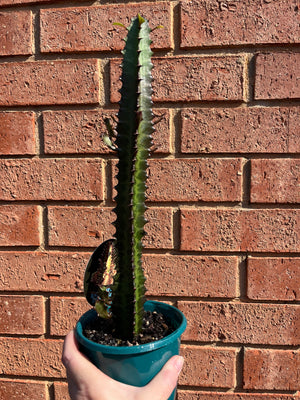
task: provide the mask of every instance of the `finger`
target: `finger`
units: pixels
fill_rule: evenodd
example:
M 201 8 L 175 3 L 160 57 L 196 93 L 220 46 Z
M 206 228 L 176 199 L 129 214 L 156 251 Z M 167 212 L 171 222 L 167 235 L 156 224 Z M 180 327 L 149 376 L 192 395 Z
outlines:
M 77 393 L 85 393 L 85 398 L 112 399 L 112 398 L 125 399 L 130 398 L 129 393 L 133 392 L 135 388 L 116 381 L 106 375 L 88 360 L 86 356 L 79 351 L 77 342 L 73 330 L 65 338 L 62 356 L 62 361 L 66 368 L 69 386 L 69 390 L 73 395 L 72 399 L 82 398 Z
M 167 400 L 175 388 L 177 383 L 178 377 L 182 368 L 184 360 L 182 356 L 173 356 L 164 366 L 160 372 L 154 377 L 150 383 L 143 388 L 143 400 L 153 400 L 154 397 L 156 400 Z M 157 395 L 153 396 L 154 392 Z
M 85 381 L 91 381 L 95 376 L 100 377 L 98 376 L 102 374 L 100 370 L 89 361 L 86 356 L 79 351 L 77 342 L 75 338 L 74 331 L 71 331 L 66 337 L 64 343 L 62 357 L 62 361 L 65 367 L 66 367 L 67 373 L 73 377 L 76 377 L 76 380 Z
M 62 361 L 65 367 L 68 368 L 74 364 L 76 365 L 79 361 L 83 362 L 88 361 L 86 357 L 79 351 L 78 344 L 75 337 L 74 331 L 70 331 L 65 338 L 63 346 L 62 359 Z

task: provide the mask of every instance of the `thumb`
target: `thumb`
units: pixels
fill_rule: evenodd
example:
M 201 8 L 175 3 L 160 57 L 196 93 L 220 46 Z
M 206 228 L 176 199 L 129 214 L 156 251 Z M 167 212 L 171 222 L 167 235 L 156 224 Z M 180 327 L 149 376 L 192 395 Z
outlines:
M 178 377 L 182 368 L 184 360 L 182 356 L 173 356 L 164 366 L 160 372 L 152 379 L 150 383 L 146 385 L 143 389 L 143 400 L 167 400 L 172 393 L 175 388 L 177 383 Z

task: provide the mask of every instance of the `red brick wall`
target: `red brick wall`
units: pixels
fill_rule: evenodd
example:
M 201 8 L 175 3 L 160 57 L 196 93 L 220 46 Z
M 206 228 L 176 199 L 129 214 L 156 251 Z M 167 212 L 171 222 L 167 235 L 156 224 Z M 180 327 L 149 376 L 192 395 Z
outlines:
M 112 235 L 113 181 L 116 157 L 102 144 L 103 116 L 111 115 L 117 107 L 119 82 L 119 59 L 125 33 L 122 28 L 112 26 L 113 21 L 126 23 L 139 12 L 149 18 L 152 26 L 163 24 L 164 28 L 153 32 L 154 113 L 163 116 L 154 138 L 156 149 L 150 162 L 148 225 L 144 257 L 149 297 L 174 303 L 187 315 L 188 327 L 183 337 L 182 353 L 186 361 L 179 383 L 178 400 L 295 400 L 299 386 L 300 303 L 300 272 L 299 107 L 299 6 L 297 0 L 208 0 L 152 2 L 98 1 L 0 0 L 0 236 L 0 398 L 4 400 L 68 400 L 64 370 L 60 361 L 63 338 L 87 306 L 82 296 L 82 279 L 86 263 L 94 247 Z

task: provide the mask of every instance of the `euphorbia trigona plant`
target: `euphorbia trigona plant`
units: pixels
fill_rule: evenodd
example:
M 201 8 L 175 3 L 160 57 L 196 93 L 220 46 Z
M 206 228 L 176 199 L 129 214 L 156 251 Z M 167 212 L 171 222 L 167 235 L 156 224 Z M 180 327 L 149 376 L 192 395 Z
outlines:
M 122 84 L 116 128 L 112 129 L 109 120 L 105 121 L 108 133 L 104 138 L 105 142 L 116 152 L 118 159 L 117 181 L 114 213 L 116 214 L 114 239 L 110 239 L 100 245 L 93 254 L 88 264 L 85 276 L 85 295 L 89 303 L 93 305 L 101 318 L 112 318 L 115 322 L 117 333 L 120 338 L 130 341 L 140 333 L 143 321 L 145 294 L 145 279 L 142 266 L 142 242 L 146 220 L 144 215 L 146 210 L 145 201 L 147 160 L 152 143 L 153 123 L 152 102 L 151 98 L 152 92 L 151 60 L 152 52 L 150 48 L 151 41 L 149 37 L 151 30 L 147 21 L 139 15 L 132 22 L 128 29 L 125 47 L 123 51 L 122 73 L 121 78 Z

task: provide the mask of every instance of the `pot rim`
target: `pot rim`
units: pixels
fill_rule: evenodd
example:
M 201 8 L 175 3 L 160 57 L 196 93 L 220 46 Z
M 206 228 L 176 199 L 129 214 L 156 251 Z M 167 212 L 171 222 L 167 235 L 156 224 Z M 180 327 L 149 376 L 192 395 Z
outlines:
M 183 313 L 175 307 L 165 303 L 150 300 L 145 302 L 145 308 L 151 311 L 156 310 L 162 312 L 163 314 L 169 310 L 174 314 L 181 320 L 177 329 L 169 335 L 159 340 L 144 344 L 133 346 L 112 346 L 99 344 L 88 339 L 83 335 L 83 326 L 85 322 L 92 314 L 96 314 L 96 310 L 92 309 L 83 314 L 76 325 L 75 332 L 78 342 L 93 351 L 97 351 L 103 353 L 115 354 L 122 355 L 143 353 L 155 350 L 168 345 L 180 337 L 186 328 L 187 322 Z

